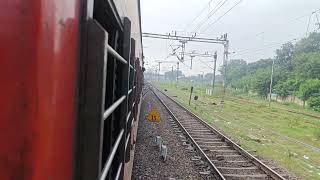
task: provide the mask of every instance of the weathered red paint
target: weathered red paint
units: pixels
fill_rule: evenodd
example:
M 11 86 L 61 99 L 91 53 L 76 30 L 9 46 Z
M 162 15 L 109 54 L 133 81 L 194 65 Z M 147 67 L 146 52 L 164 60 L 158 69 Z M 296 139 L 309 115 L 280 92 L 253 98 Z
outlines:
M 1 0 L 0 5 L 0 119 L 0 179 L 21 180 L 72 180 L 73 137 L 75 118 L 76 66 L 79 7 L 79 0 Z

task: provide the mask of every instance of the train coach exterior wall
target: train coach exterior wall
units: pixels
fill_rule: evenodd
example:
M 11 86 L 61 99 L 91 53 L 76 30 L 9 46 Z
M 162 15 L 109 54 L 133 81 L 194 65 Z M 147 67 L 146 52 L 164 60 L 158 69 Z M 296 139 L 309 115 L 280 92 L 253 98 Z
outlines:
M 72 180 L 73 136 L 75 117 L 75 102 L 77 51 L 77 46 L 80 0 L 5 0 L 0 2 L 0 80 L 1 84 L 0 93 L 0 143 L 0 179 L 7 180 L 42 180 L 46 179 L 59 180 Z
M 141 25 L 140 3 L 140 0 L 114 0 L 114 2 L 120 17 L 121 17 L 122 20 L 124 17 L 128 17 L 130 19 L 131 23 L 131 37 L 135 39 L 136 44 L 135 45 L 135 55 L 138 60 L 139 60 L 140 66 L 141 68 L 143 65 L 143 51 Z M 130 162 L 126 163 L 125 168 L 123 180 L 130 180 L 131 178 L 133 163 L 133 157 L 134 152 L 132 150 L 131 152 L 131 157 Z M 138 125 L 139 120 L 135 120 L 132 131 L 133 134 L 131 138 L 131 143 L 134 143 L 135 141 Z M 139 78 L 143 78 L 142 74 L 138 76 L 139 81 L 141 80 Z M 141 103 L 139 103 L 138 108 L 140 113 L 140 109 Z M 139 89 L 141 85 L 142 82 L 139 82 L 139 86 L 137 89 Z M 140 70 L 138 70 L 137 73 L 141 73 L 143 72 Z M 139 114 L 138 112 L 137 118 L 139 118 Z M 140 98 L 140 95 L 139 97 L 136 98 Z M 141 101 L 136 101 L 139 102 Z
M 140 61 L 143 57 L 143 54 L 141 34 L 142 32 L 141 33 L 140 10 L 140 0 L 114 0 L 115 5 L 119 14 L 122 20 L 124 16 L 125 17 L 128 17 L 131 21 L 131 37 L 135 39 L 136 41 L 136 49 L 135 53 L 138 59 L 139 57 Z

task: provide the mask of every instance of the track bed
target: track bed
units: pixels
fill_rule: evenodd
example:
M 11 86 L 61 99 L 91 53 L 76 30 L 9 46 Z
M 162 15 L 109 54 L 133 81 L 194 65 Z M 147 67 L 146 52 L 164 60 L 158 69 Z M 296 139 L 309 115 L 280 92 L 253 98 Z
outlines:
M 173 118 L 172 125 L 176 131 L 180 131 L 184 132 L 186 139 L 191 140 L 190 149 L 194 148 L 201 152 L 203 158 L 211 165 L 210 172 L 218 179 L 286 179 L 273 169 L 243 149 L 227 137 L 192 113 L 171 98 L 155 88 L 152 88 L 154 93 L 169 112 Z

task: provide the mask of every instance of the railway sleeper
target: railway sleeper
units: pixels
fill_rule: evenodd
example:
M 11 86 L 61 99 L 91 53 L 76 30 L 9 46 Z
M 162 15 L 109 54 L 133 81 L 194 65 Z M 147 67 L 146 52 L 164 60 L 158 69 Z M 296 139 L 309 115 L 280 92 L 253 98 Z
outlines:
M 197 129 L 205 129 L 203 127 L 197 126 L 193 127 L 195 126 L 182 126 L 188 131 L 189 131 Z
M 193 137 L 194 140 L 199 141 L 221 141 L 221 139 L 217 138 L 205 138 L 197 137 Z
M 254 180 L 265 179 L 263 180 L 267 179 L 271 179 L 271 177 L 270 177 L 266 174 L 223 174 L 224 177 L 228 179 L 235 180 Z
M 218 146 L 201 146 L 204 148 L 210 150 L 208 151 L 215 150 L 229 150 L 230 148 L 230 146 L 220 145 L 216 145 Z
M 213 159 L 213 160 L 210 161 L 216 165 L 216 166 L 231 167 L 250 167 L 255 165 L 249 161 L 245 160 L 237 161 L 224 161 L 226 160 L 221 161 Z
M 223 174 L 262 174 L 263 172 L 258 168 L 254 166 L 250 167 L 237 168 L 227 167 L 217 167 L 219 171 Z
M 215 155 L 210 157 L 215 157 L 216 160 L 223 161 L 246 161 L 247 159 L 241 155 L 237 155 L 234 154 L 230 155 Z
M 239 154 L 239 152 L 235 150 L 231 149 L 227 149 L 229 150 L 210 150 L 210 152 L 214 152 L 213 153 L 222 155 L 227 154 Z
M 179 122 L 183 124 L 187 124 L 185 125 L 189 124 L 192 125 L 198 125 L 203 126 L 205 125 L 200 122 L 194 119 L 192 121 L 188 120 L 179 119 Z
M 204 129 L 198 128 L 193 128 L 187 129 L 187 128 L 185 129 L 189 132 L 200 133 L 210 133 L 211 131 L 207 129 L 202 128 Z
M 191 136 L 192 137 L 196 136 L 197 137 L 205 137 L 210 136 L 208 137 L 212 136 L 216 136 L 213 134 L 207 134 L 196 132 L 188 132 Z
M 216 139 L 217 137 L 217 136 L 212 134 L 210 135 L 196 134 L 192 134 L 192 138 L 196 138 L 211 139 Z
M 187 129 L 200 129 L 200 128 L 204 129 L 206 128 L 201 125 L 191 125 L 187 124 L 187 125 L 182 123 L 183 127 Z
M 218 141 L 213 142 L 215 141 L 211 142 L 202 142 L 196 141 L 199 145 L 201 147 L 210 148 L 212 146 L 217 146 L 228 145 L 224 142 Z

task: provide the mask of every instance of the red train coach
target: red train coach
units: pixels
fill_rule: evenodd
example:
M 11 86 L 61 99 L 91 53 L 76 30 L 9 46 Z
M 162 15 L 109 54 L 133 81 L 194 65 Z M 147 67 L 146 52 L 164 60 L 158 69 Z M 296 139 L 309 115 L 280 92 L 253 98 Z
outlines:
M 143 57 L 141 33 L 140 2 L 139 0 L 77 0 L 1 0 L 0 5 L 0 80 L 1 84 L 0 95 L 0 179 L 9 180 L 61 180 L 126 179 L 126 163 L 130 161 L 130 153 L 133 135 L 132 126 L 138 119 L 138 113 L 140 105 Z

